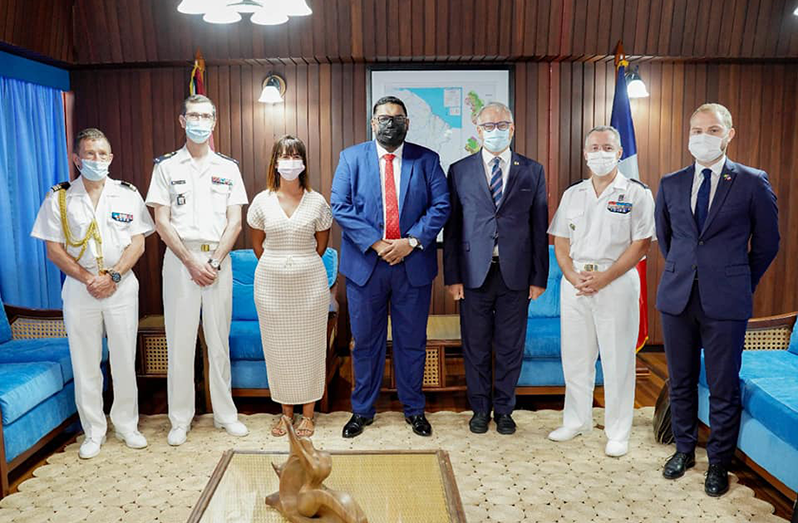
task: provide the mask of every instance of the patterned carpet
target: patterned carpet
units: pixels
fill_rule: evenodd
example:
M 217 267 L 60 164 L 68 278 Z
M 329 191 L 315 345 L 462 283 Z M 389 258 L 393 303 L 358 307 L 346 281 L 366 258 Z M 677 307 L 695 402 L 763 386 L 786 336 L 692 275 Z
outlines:
M 650 422 L 654 409 L 637 409 L 629 454 L 617 460 L 603 455 L 605 439 L 601 429 L 566 443 L 551 443 L 544 436 L 560 422 L 560 411 L 516 411 L 518 432 L 512 437 L 498 435 L 493 424 L 486 435 L 473 435 L 466 429 L 470 413 L 441 412 L 428 415 L 435 434 L 430 438 L 415 437 L 399 412 L 381 413 L 361 437 L 345 441 L 339 434 L 349 414 L 340 412 L 319 416 L 314 444 L 327 450 L 442 449 L 449 451 L 468 521 L 473 522 L 661 522 L 784 522 L 772 514 L 773 506 L 755 498 L 752 490 L 733 481 L 729 494 L 716 500 L 703 494 L 704 473 L 707 468 L 706 453 L 699 449 L 697 466 L 678 481 L 668 481 L 661 477 L 661 467 L 674 448 L 654 442 Z M 0 500 L 0 522 L 185 522 L 223 452 L 230 448 L 287 451 L 287 442 L 268 435 L 276 416 L 260 414 L 241 417 L 252 433 L 241 440 L 213 428 L 211 416 L 198 417 L 185 445 L 175 448 L 167 446 L 168 421 L 165 415 L 143 417 L 140 426 L 151 445 L 145 450 L 131 450 L 111 437 L 95 459 L 79 460 L 77 443 L 48 459 L 48 464 L 36 470 L 33 478 L 19 485 L 20 492 Z M 594 409 L 595 423 L 603 423 L 603 410 Z M 417 521 L 426 523 L 422 514 Z

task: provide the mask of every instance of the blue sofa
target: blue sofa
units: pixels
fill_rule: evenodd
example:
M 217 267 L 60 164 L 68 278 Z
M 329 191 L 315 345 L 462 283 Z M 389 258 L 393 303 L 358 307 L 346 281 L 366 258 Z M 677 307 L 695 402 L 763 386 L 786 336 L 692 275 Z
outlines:
M 78 430 L 76 405 L 74 399 L 74 382 L 67 340 L 60 311 L 35 310 L 6 306 L 0 300 L 0 415 L 2 422 L 0 429 L 0 498 L 8 493 L 8 474 L 44 445 L 72 425 Z M 107 350 L 104 346 L 103 355 L 104 368 L 107 361 Z
M 233 303 L 231 329 L 229 339 L 233 395 L 246 397 L 259 396 L 269 396 L 269 387 L 262 347 L 258 318 L 253 296 L 254 273 L 258 262 L 253 250 L 234 250 L 230 253 L 233 275 Z M 328 318 L 327 339 L 328 343 L 326 384 L 328 385 L 337 370 L 339 362 L 334 349 L 338 309 L 335 297 L 338 263 L 337 251 L 329 247 L 322 258 L 326 269 L 331 293 L 330 309 Z M 320 403 L 321 411 L 327 411 L 329 407 L 328 395 L 325 387 L 325 393 Z
M 742 411 L 741 426 L 737 444 L 742 460 L 756 469 L 764 469 L 766 479 L 771 480 L 782 493 L 793 498 L 798 490 L 798 328 L 795 324 L 796 312 L 788 315 L 750 320 L 748 326 L 749 334 L 742 357 L 742 365 L 740 374 Z M 699 420 L 709 427 L 709 393 L 702 355 L 702 364 L 699 382 Z M 785 339 L 785 329 L 793 329 L 788 342 L 778 343 L 778 338 Z M 770 350 L 752 350 L 754 344 L 767 345 Z M 769 339 L 763 337 L 768 331 L 775 334 Z
M 563 393 L 565 384 L 562 367 L 561 354 L 560 293 L 562 274 L 554 253 L 554 246 L 549 246 L 549 273 L 546 291 L 536 300 L 530 302 L 528 314 L 527 329 L 522 368 L 517 387 L 517 394 L 534 394 Z M 596 363 L 596 386 L 603 386 L 603 375 L 599 361 Z

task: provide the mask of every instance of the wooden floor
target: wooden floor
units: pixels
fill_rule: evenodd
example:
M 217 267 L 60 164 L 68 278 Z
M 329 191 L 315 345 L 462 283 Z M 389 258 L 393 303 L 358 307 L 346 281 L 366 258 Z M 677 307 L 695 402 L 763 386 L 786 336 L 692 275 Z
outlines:
M 654 406 L 667 377 L 667 367 L 664 353 L 653 351 L 640 353 L 638 357 L 650 371 L 649 375 L 637 380 L 635 400 L 635 407 Z M 792 501 L 771 486 L 746 465 L 735 460 L 731 469 L 740 479 L 741 483 L 753 489 L 757 497 L 774 505 L 777 516 L 789 520 L 793 512 Z M 140 409 L 142 414 L 166 413 L 165 380 L 152 380 L 140 384 Z M 54 442 L 28 461 L 11 477 L 11 491 L 15 492 L 21 482 L 31 477 L 34 470 L 45 463 L 46 457 L 73 442 L 76 437 L 65 437 Z M 332 410 L 350 411 L 349 395 L 351 388 L 349 372 L 350 365 L 346 358 L 340 373 L 332 383 L 330 388 Z M 443 410 L 462 411 L 469 410 L 465 393 L 427 393 L 427 410 L 431 412 Z M 516 409 L 538 410 L 543 409 L 563 409 L 563 396 L 518 396 Z M 267 398 L 236 398 L 240 413 L 249 414 L 265 412 L 278 413 L 281 407 Z M 402 406 L 395 394 L 382 394 L 377 405 L 378 411 L 394 410 L 401 411 Z M 598 406 L 604 406 L 603 394 L 597 391 L 594 402 Z M 198 411 L 202 403 L 198 401 Z

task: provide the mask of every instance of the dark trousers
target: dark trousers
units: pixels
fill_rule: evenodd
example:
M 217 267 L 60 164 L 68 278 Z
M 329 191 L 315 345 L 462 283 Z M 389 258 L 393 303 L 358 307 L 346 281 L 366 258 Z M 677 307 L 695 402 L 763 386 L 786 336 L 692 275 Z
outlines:
M 664 339 L 670 382 L 670 395 L 673 431 L 678 451 L 687 453 L 694 451 L 697 440 L 698 406 L 698 386 L 701 350 L 703 346 L 705 367 L 710 394 L 710 416 L 711 433 L 707 446 L 707 451 L 710 463 L 728 464 L 732 459 L 736 446 L 740 426 L 741 406 L 739 375 L 747 321 L 733 320 L 718 320 L 707 317 L 701 306 L 697 280 L 685 309 L 679 316 L 661 313 Z
M 473 412 L 489 412 L 493 410 L 495 414 L 511 414 L 515 405 L 515 390 L 521 370 L 526 332 L 529 301 L 529 288 L 519 291 L 509 289 L 502 278 L 498 263 L 492 263 L 485 281 L 481 287 L 464 291 L 464 299 L 460 301 L 461 328 L 468 399 Z M 495 369 L 492 368 L 492 356 L 495 347 Z M 495 382 L 491 371 L 495 370 Z
M 350 324 L 355 344 L 352 354 L 355 377 L 355 385 L 351 399 L 353 413 L 370 418 L 377 412 L 374 406 L 382 383 L 386 353 L 388 312 L 390 304 L 392 327 L 392 349 L 398 396 L 403 405 L 405 416 L 423 414 L 425 406 L 425 398 L 422 389 L 423 377 L 426 357 L 426 331 L 431 295 L 431 284 L 418 287 L 409 284 L 404 263 L 392 266 L 379 259 L 370 278 L 364 286 L 359 286 L 347 278 L 347 295 Z

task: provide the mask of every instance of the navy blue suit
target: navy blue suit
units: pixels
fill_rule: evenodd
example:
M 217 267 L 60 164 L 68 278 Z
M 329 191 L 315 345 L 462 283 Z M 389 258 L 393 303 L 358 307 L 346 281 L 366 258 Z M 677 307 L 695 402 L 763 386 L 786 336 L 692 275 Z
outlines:
M 512 153 L 506 186 L 497 208 L 492 199 L 480 151 L 453 164 L 449 169 L 448 180 L 452 211 L 444 231 L 444 277 L 446 285 L 463 283 L 465 297 L 460 303 L 461 327 L 469 402 L 475 412 L 511 413 L 515 404 L 515 389 L 521 369 L 526 332 L 529 286 L 546 287 L 548 275 L 547 196 L 543 167 L 539 163 L 518 154 Z M 493 250 L 498 243 L 499 263 L 493 263 Z M 492 349 L 496 347 L 495 369 L 491 369 Z
M 658 242 L 665 259 L 664 269 L 657 293 L 657 307 L 662 314 L 664 340 L 669 372 L 673 430 L 679 452 L 693 452 L 697 437 L 697 385 L 700 369 L 700 350 L 704 349 L 707 378 L 710 391 L 710 422 L 712 430 L 707 449 L 710 462 L 728 464 L 734 454 L 740 423 L 740 396 L 739 373 L 746 326 L 752 313 L 753 291 L 777 253 L 779 244 L 777 201 L 765 172 L 726 160 L 703 230 L 699 231 L 691 207 L 691 195 L 695 170 L 693 165 L 662 178 L 656 202 L 656 225 Z
M 398 393 L 407 417 L 423 413 L 425 402 L 421 389 L 426 352 L 426 329 L 432 283 L 438 271 L 436 237 L 448 218 L 450 207 L 445 177 L 437 153 L 409 142 L 403 146 L 398 206 L 401 237 L 416 237 L 424 249 L 415 249 L 399 264 L 390 267 L 370 246 L 384 237 L 383 209 L 379 162 L 375 142 L 370 141 L 353 146 L 341 151 L 332 186 L 331 205 L 333 214 L 342 231 L 340 272 L 347 278 L 347 294 L 349 317 L 355 344 L 353 354 L 355 386 L 352 396 L 352 412 L 361 416 L 373 417 L 375 413 L 374 403 L 378 395 L 383 375 L 386 348 L 388 308 L 389 304 L 392 319 L 393 351 Z

